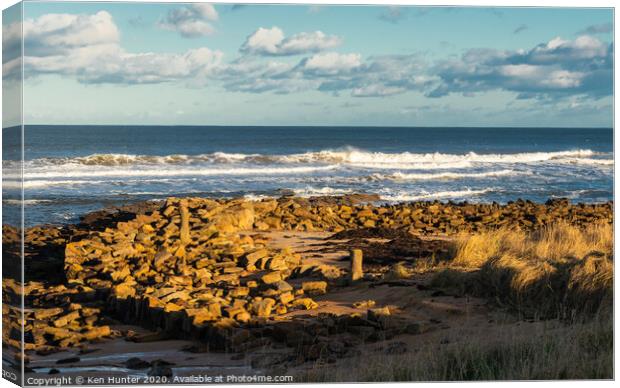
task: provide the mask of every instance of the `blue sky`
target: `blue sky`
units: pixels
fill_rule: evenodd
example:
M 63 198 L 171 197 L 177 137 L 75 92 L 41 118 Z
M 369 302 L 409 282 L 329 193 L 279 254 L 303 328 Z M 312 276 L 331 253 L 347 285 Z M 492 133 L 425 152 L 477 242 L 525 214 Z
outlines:
M 29 3 L 24 8 L 25 27 L 25 120 L 27 124 L 129 124 L 463 126 L 569 126 L 596 127 L 612 125 L 612 101 L 613 14 L 610 9 L 526 8 L 453 8 L 358 6 L 251 5 L 247 6 L 138 3 Z

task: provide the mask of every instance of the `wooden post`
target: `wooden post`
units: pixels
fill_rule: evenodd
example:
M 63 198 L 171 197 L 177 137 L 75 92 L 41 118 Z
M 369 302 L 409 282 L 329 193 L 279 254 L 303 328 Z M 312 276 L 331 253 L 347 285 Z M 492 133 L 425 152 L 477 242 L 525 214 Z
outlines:
M 186 199 L 182 199 L 179 203 L 179 208 L 180 212 L 181 220 L 180 236 L 181 244 L 185 246 L 191 242 L 190 234 L 189 221 L 190 215 L 189 217 L 188 203 Z
M 352 282 L 355 282 L 363 278 L 363 253 L 361 249 L 354 249 L 350 251 L 351 269 L 350 274 Z
M 186 252 L 185 247 L 191 242 L 189 222 L 190 217 L 188 207 L 188 203 L 186 199 L 179 200 L 179 210 L 181 218 L 180 237 L 180 245 L 177 256 L 180 256 L 182 259 L 182 266 L 181 270 L 184 275 L 187 271 L 186 256 Z

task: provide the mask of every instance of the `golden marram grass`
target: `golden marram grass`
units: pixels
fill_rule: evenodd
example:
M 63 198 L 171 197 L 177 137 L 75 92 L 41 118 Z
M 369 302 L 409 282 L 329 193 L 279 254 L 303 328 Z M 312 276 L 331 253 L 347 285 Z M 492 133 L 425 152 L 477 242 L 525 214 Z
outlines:
M 507 304 L 528 315 L 568 317 L 575 314 L 596 312 L 600 308 L 610 307 L 613 287 L 613 226 L 606 222 L 593 224 L 586 228 L 580 228 L 564 222 L 559 222 L 532 232 L 503 228 L 468 236 L 462 235 L 455 241 L 455 254 L 447 269 L 437 275 L 435 282 L 447 286 L 467 287 L 472 292 L 495 297 L 498 302 Z M 453 284 L 463 281 L 467 284 Z

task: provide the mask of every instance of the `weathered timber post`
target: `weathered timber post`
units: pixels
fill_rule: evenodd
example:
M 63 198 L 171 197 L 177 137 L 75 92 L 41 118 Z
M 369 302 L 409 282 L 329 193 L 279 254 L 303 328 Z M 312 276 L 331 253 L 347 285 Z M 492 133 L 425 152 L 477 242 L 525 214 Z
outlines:
M 179 210 L 181 218 L 180 237 L 180 246 L 177 252 L 177 256 L 182 258 L 182 269 L 183 274 L 186 274 L 187 265 L 186 261 L 186 252 L 185 247 L 191 242 L 189 222 L 190 217 L 188 207 L 188 203 L 186 199 L 179 200 Z
M 355 282 L 363 278 L 363 253 L 361 249 L 354 249 L 350 251 L 351 270 L 350 273 L 351 279 L 350 277 L 351 282 Z

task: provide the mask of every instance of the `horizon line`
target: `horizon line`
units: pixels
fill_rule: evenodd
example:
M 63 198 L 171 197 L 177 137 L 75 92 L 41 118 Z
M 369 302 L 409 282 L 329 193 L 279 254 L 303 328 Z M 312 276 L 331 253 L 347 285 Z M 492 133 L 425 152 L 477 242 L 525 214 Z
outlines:
M 614 130 L 614 126 L 598 126 L 594 127 L 574 126 L 569 127 L 563 126 L 469 126 L 423 126 L 381 125 L 232 125 L 210 124 L 40 124 L 22 124 L 10 126 L 3 126 L 3 129 L 13 128 L 23 126 L 23 127 L 34 126 L 63 127 L 77 127 L 81 126 L 90 127 L 112 127 L 116 126 L 135 127 L 237 127 L 260 128 L 285 128 L 289 127 L 296 128 L 331 128 L 335 127 L 340 128 L 421 128 L 444 129 L 610 129 Z

